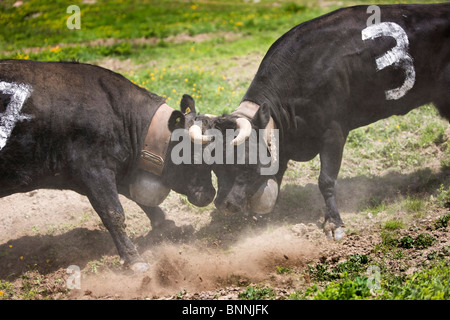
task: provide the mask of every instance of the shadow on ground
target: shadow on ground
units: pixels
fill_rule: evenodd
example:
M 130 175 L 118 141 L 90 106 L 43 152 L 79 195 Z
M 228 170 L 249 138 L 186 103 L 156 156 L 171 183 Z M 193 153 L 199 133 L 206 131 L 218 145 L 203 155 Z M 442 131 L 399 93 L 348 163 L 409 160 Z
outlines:
M 314 223 L 320 226 L 325 207 L 322 197 L 316 184 L 297 185 L 288 182 L 283 185 L 278 202 L 272 214 L 256 220 L 251 216 L 238 215 L 230 216 L 223 216 L 216 210 L 211 211 L 211 222 L 197 231 L 190 225 L 178 227 L 173 221 L 167 220 L 162 228 L 153 229 L 145 235 L 133 239 L 141 253 L 164 241 L 179 243 L 201 240 L 206 241 L 209 245 L 227 249 L 238 241 L 243 234 L 256 233 L 271 225 L 307 223 Z M 75 264 L 83 270 L 89 261 L 101 259 L 104 255 L 115 256 L 117 252 L 110 236 L 106 229 L 94 230 L 83 228 L 75 228 L 65 233 L 56 235 L 47 235 L 25 236 L 0 244 L 0 280 L 12 281 L 28 270 L 35 270 L 44 275 Z M 399 197 L 408 195 L 427 198 L 437 190 L 441 184 L 450 185 L 450 168 L 444 167 L 435 171 L 428 168 L 405 174 L 391 172 L 381 177 L 358 176 L 338 180 L 337 197 L 339 210 L 345 213 L 358 212 L 369 206 L 373 206 L 379 203 L 393 203 Z

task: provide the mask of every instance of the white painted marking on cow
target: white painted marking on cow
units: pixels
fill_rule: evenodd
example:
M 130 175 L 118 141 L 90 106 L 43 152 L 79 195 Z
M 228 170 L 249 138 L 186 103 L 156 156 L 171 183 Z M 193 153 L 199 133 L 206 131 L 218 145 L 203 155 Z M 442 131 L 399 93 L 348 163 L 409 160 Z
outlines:
M 362 30 L 362 40 L 373 39 L 383 36 L 388 36 L 393 37 L 396 41 L 396 46 L 387 52 L 382 56 L 376 59 L 377 71 L 379 71 L 389 66 L 393 65 L 404 69 L 405 73 L 405 82 L 398 88 L 385 91 L 386 99 L 389 100 L 396 100 L 402 97 L 414 86 L 415 80 L 415 71 L 413 63 L 413 58 L 408 54 L 409 41 L 406 33 L 402 27 L 395 23 L 391 22 L 385 22 L 377 24 L 369 26 Z
M 17 122 L 31 119 L 34 117 L 31 115 L 21 114 L 21 110 L 25 101 L 29 96 L 31 94 L 32 90 L 31 86 L 24 84 L 19 84 L 0 81 L 0 93 L 11 95 L 10 103 L 8 104 L 4 113 L 0 113 L 0 151 L 5 146 Z

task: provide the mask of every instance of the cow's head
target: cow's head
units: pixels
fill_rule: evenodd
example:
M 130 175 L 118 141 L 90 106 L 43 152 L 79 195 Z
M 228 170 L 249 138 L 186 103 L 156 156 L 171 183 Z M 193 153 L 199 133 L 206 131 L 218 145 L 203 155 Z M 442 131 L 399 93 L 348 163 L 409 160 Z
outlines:
M 191 203 L 197 206 L 205 206 L 212 202 L 216 192 L 212 184 L 211 173 L 211 166 L 207 165 L 201 160 L 203 148 L 210 139 L 203 135 L 202 128 L 206 129 L 210 126 L 211 118 L 207 115 L 201 115 L 196 112 L 195 103 L 192 97 L 184 95 L 181 101 L 181 112 L 176 110 L 172 114 L 169 119 L 168 125 L 172 135 L 167 152 L 162 177 L 165 184 L 176 192 L 186 195 Z M 202 122 L 205 125 L 197 125 Z
M 232 115 L 226 115 L 215 119 L 212 126 L 223 134 L 223 142 L 224 158 L 222 164 L 213 164 L 212 167 L 218 179 L 218 192 L 215 202 L 216 207 L 224 214 L 232 214 L 240 212 L 249 212 L 264 214 L 272 211 L 274 205 L 278 195 L 278 185 L 275 178 L 276 171 L 271 170 L 273 165 L 277 161 L 274 148 L 269 147 L 274 143 L 267 134 L 269 130 L 264 130 L 271 119 L 269 106 L 264 105 L 259 108 L 252 118 Z M 237 136 L 233 136 L 233 139 L 227 139 L 227 132 L 229 137 L 231 132 L 237 132 Z M 229 153 L 233 149 L 233 158 Z

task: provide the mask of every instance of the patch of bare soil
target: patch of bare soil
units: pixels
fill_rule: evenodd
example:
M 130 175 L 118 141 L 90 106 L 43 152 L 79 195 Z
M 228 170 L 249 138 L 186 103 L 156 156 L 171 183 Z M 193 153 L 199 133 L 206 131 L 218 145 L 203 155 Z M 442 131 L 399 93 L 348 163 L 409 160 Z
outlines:
M 109 270 L 95 275 L 89 275 L 83 278 L 82 287 L 79 292 L 72 291 L 72 298 L 103 298 L 114 293 L 116 297 L 129 299 L 138 298 L 173 298 L 180 294 L 188 297 L 206 298 L 210 297 L 235 298 L 233 291 L 237 294 L 242 286 L 267 280 L 267 274 L 275 274 L 276 267 L 281 264 L 299 268 L 306 266 L 315 254 L 312 245 L 301 239 L 281 228 L 268 235 L 260 235 L 246 238 L 228 250 L 222 250 L 195 243 L 176 244 L 164 242 L 144 252 L 144 256 L 152 262 L 152 270 L 145 274 L 131 276 Z M 276 283 L 276 279 L 268 279 Z
M 311 283 L 306 273 L 308 264 L 317 263 L 338 264 L 354 254 L 367 255 L 374 261 L 388 259 L 381 250 L 374 253 L 373 248 L 381 242 L 381 223 L 390 217 L 385 212 L 375 216 L 358 213 L 358 203 L 342 201 L 342 216 L 347 225 L 347 236 L 340 242 L 329 241 L 321 230 L 323 202 L 316 184 L 294 185 L 287 181 L 283 186 L 280 202 L 271 215 L 258 220 L 243 216 L 223 216 L 211 207 L 199 209 L 186 204 L 183 198 L 172 192 L 163 204 L 168 222 L 164 229 L 152 229 L 149 220 L 131 200 L 121 198 L 127 217 L 127 230 L 142 255 L 151 265 L 150 271 L 142 274 L 134 274 L 122 265 L 110 237 L 86 198 L 70 191 L 40 190 L 0 199 L 2 211 L 0 218 L 0 281 L 12 282 L 17 294 L 23 294 L 33 285 L 37 294 L 32 298 L 74 299 L 234 299 L 251 284 L 273 287 L 279 298 L 285 297 L 296 290 L 309 287 Z M 392 272 L 411 274 L 427 263 L 429 254 L 445 251 L 450 242 L 447 229 L 432 230 L 433 222 L 446 212 L 442 210 L 428 210 L 426 215 L 413 221 L 410 228 L 401 231 L 413 237 L 425 231 L 438 240 L 426 250 L 408 249 L 409 260 L 389 259 L 389 263 Z M 70 265 L 80 266 L 81 274 L 81 289 L 67 290 L 71 274 L 66 273 Z M 340 193 L 355 194 L 361 187 L 359 177 L 340 180 Z M 364 181 L 368 193 L 373 192 L 380 181 Z M 385 182 L 391 179 L 388 175 L 380 178 Z M 280 267 L 290 272 L 279 273 Z M 396 188 L 395 182 L 391 182 L 391 188 Z M 291 195 L 294 191 L 297 196 L 293 199 Z
M 110 236 L 91 207 L 86 198 L 70 191 L 38 190 L 24 194 L 17 194 L 0 200 L 2 208 L 0 238 L 0 280 L 12 283 L 16 288 L 16 293 L 24 293 L 27 287 L 24 282 L 40 279 L 37 298 L 50 297 L 56 299 L 103 299 L 170 298 L 180 293 L 191 294 L 197 298 L 219 297 L 226 298 L 235 298 L 242 286 L 267 280 L 277 284 L 276 267 L 280 265 L 301 269 L 316 258 L 318 254 L 313 243 L 298 234 L 298 229 L 261 223 L 245 217 L 223 217 L 213 209 L 198 212 L 185 204 L 177 194 L 172 193 L 164 204 L 169 223 L 166 230 L 151 229 L 148 219 L 134 203 L 121 197 L 127 216 L 127 229 L 143 256 L 152 266 L 151 270 L 144 274 L 135 275 L 121 265 Z M 66 271 L 71 264 L 81 268 L 81 288 L 67 291 L 67 285 L 70 275 Z M 315 238 L 323 236 L 316 226 L 308 226 L 308 235 L 312 230 Z M 281 279 L 293 286 L 300 279 Z

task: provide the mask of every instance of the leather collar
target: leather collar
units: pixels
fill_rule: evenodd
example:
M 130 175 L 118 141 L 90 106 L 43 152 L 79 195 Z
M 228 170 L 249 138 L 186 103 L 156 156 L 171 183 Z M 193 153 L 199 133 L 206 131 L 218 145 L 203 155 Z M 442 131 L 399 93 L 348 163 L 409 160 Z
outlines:
M 164 166 L 168 147 L 170 141 L 171 133 L 168 127 L 168 121 L 174 109 L 164 103 L 158 108 L 153 117 L 149 126 L 147 134 L 145 138 L 138 165 L 138 168 L 149 172 L 161 177 Z

